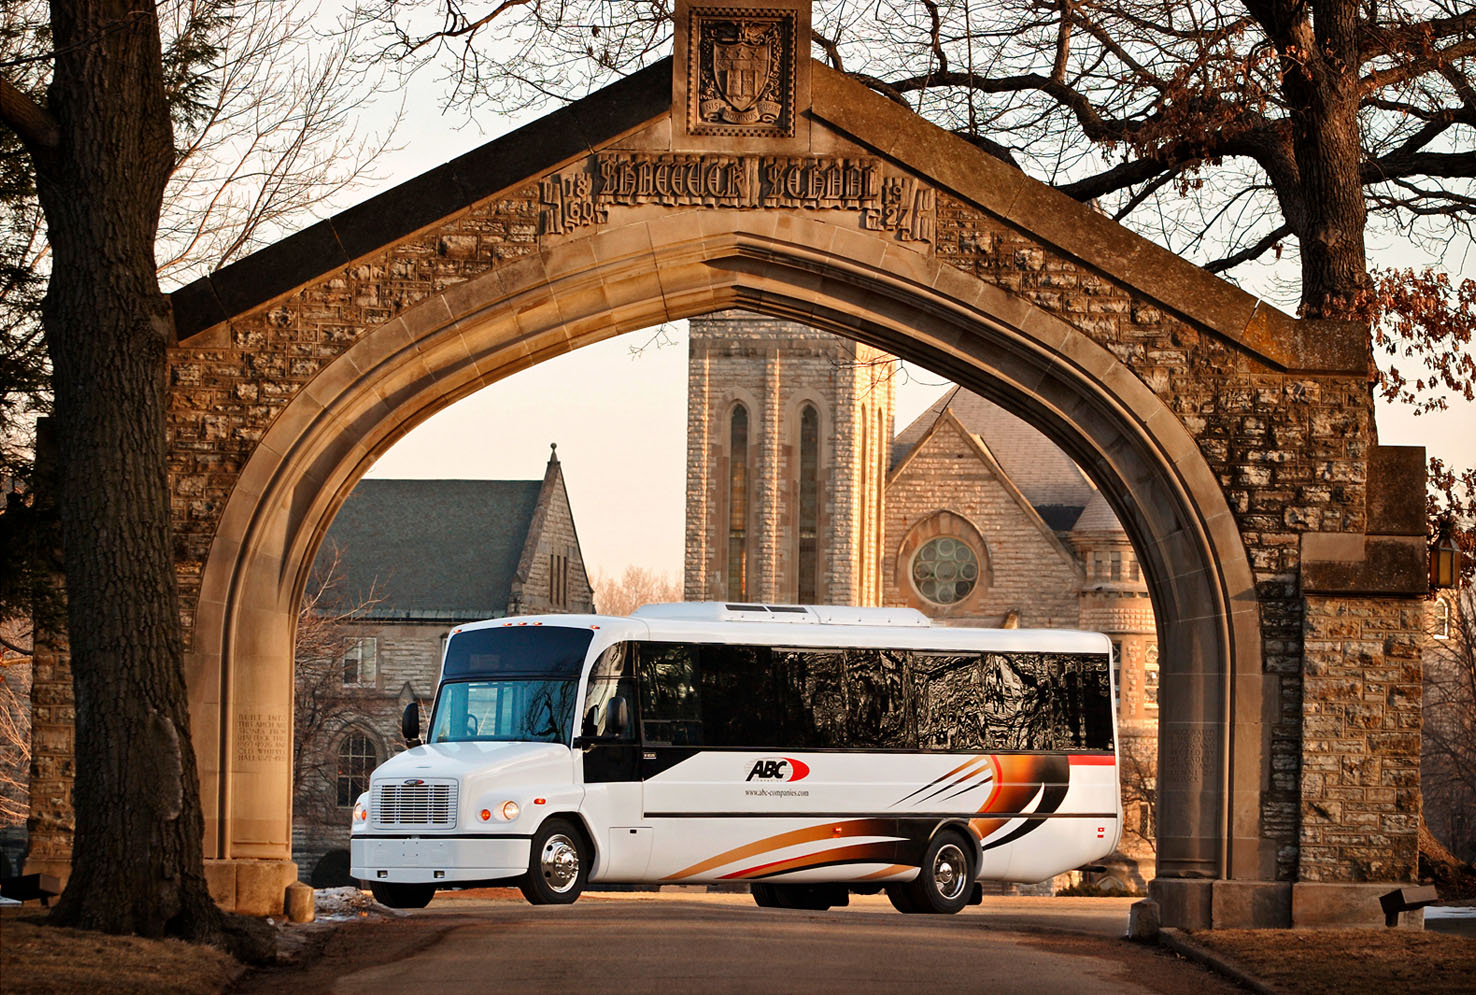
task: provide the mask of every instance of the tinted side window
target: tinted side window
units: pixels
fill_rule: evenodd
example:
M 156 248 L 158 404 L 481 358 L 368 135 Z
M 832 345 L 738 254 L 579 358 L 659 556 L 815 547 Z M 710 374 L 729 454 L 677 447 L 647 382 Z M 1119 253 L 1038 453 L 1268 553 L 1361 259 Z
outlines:
M 912 670 L 919 745 L 922 749 L 954 750 L 977 749 L 991 744 L 989 716 L 985 707 L 989 670 L 983 657 L 977 654 L 947 654 L 919 653 L 914 656 Z
M 635 678 L 634 647 L 628 643 L 619 643 L 604 649 L 592 668 L 581 717 L 581 735 L 611 737 L 616 735 L 611 720 L 610 701 L 617 696 L 626 700 L 629 723 L 618 735 L 618 742 L 633 742 L 636 738 L 639 689 Z
M 705 745 L 714 746 L 767 748 L 783 746 L 783 692 L 769 666 L 771 654 L 767 647 L 705 644 L 699 648 L 699 671 L 704 727 Z
M 919 745 L 925 749 L 1045 750 L 1110 749 L 1112 745 L 1111 710 L 1107 679 L 1108 658 L 1073 654 L 1020 653 L 975 655 L 918 654 L 914 660 L 913 676 L 919 731 Z
M 850 745 L 848 702 L 844 677 L 844 653 L 839 650 L 775 650 L 775 656 L 781 660 L 786 674 L 796 686 L 795 699 L 800 705 L 800 713 L 795 723 L 794 746 L 813 748 L 842 748 Z
M 647 743 L 670 745 L 704 745 L 701 703 L 696 673 L 696 647 L 684 644 L 642 643 L 639 649 L 640 712 L 644 739 Z
M 911 713 L 906 675 L 911 654 L 907 650 L 847 649 L 844 653 L 844 667 L 847 702 L 846 746 L 892 749 L 915 749 L 917 743 L 914 717 Z
M 914 680 L 922 748 L 938 749 L 1041 750 L 1109 749 L 1112 745 L 1110 700 L 1107 679 L 1108 657 L 1070 654 L 1014 653 L 970 656 L 922 655 L 917 659 Z

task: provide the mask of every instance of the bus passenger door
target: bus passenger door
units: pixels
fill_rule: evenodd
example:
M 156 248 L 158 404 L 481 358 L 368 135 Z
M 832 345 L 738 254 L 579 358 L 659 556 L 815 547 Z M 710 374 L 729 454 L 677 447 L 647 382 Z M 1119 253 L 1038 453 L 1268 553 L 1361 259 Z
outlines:
M 642 817 L 637 708 L 637 686 L 633 676 L 591 676 L 583 714 L 581 734 L 583 775 L 585 790 L 584 813 L 599 842 L 600 855 L 591 879 L 602 881 L 637 881 L 645 873 L 651 850 L 651 829 Z

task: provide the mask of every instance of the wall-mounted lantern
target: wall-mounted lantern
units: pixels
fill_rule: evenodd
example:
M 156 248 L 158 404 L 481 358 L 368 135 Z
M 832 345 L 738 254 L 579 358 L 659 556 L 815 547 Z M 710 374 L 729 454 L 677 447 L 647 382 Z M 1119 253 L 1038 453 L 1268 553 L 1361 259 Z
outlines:
M 1445 518 L 1440 523 L 1436 540 L 1430 549 L 1430 585 L 1432 589 L 1450 589 L 1456 587 L 1459 575 L 1461 551 L 1454 537 L 1452 523 L 1449 518 Z

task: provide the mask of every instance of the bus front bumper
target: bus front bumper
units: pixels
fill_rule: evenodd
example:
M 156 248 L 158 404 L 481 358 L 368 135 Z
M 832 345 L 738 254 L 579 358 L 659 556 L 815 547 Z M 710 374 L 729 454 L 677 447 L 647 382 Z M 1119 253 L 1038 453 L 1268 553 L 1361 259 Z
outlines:
M 377 837 L 351 839 L 351 876 L 364 882 L 427 883 L 450 885 L 460 882 L 487 881 L 517 877 L 527 872 L 531 842 L 529 838 L 491 837 L 481 838 Z

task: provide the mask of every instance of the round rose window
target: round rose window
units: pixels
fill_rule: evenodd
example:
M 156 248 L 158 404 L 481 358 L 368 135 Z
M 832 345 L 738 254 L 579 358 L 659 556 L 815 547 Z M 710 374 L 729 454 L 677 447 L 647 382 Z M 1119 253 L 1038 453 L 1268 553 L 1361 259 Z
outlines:
M 959 602 L 973 590 L 978 580 L 979 568 L 977 556 L 966 543 L 951 537 L 941 536 L 930 540 L 919 549 L 913 558 L 912 573 L 913 583 L 922 596 L 932 602 L 945 605 Z

